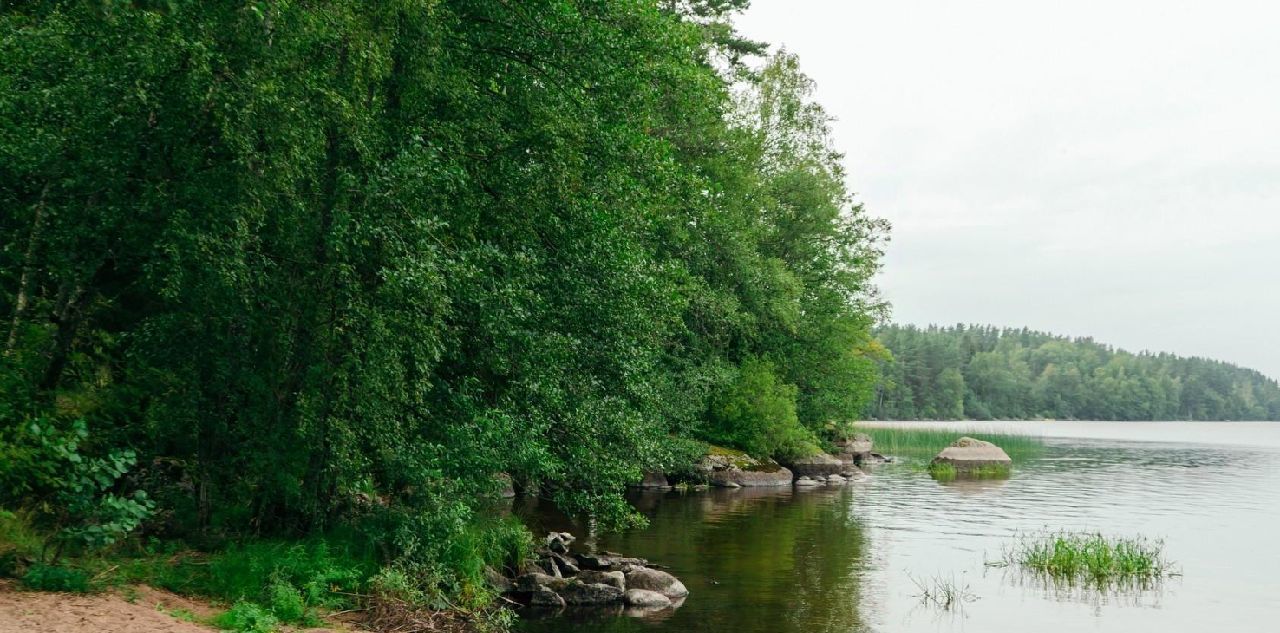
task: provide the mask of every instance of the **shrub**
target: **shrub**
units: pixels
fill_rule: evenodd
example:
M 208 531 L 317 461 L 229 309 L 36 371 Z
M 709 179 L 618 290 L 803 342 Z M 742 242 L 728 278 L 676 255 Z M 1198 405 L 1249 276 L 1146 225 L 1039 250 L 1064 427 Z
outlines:
M 216 617 L 213 621 L 214 625 L 221 629 L 235 631 L 239 633 L 272 633 L 275 629 L 279 622 L 272 614 L 262 607 L 254 603 L 241 601 L 233 605 L 231 609 Z
M 77 420 L 65 432 L 43 418 L 5 429 L 0 435 L 0 494 L 0 502 L 20 503 L 36 512 L 35 522 L 49 528 L 49 539 L 55 546 L 49 562 L 57 562 L 65 545 L 93 548 L 110 546 L 137 528 L 153 511 L 154 505 L 141 490 L 122 496 L 115 492 L 119 481 L 138 461 L 132 450 L 115 451 L 103 457 L 90 457 L 81 453 L 80 446 L 90 437 L 85 422 Z
M 89 579 L 86 573 L 82 570 L 39 563 L 31 566 L 22 579 L 23 585 L 29 589 L 45 591 L 80 592 L 87 592 L 89 588 Z
M 798 457 L 818 452 L 817 440 L 811 431 L 801 425 L 796 414 L 797 387 L 780 381 L 770 363 L 751 358 L 742 364 L 737 381 L 713 400 L 710 421 L 705 430 L 705 439 L 713 443 L 737 447 L 758 458 L 779 458 Z

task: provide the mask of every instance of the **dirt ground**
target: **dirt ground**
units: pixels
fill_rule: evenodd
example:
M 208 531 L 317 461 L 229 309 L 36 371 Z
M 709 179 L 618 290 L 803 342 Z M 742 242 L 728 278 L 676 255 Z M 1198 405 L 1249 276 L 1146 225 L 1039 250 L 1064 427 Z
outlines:
M 10 583 L 0 583 L 0 633 L 207 633 L 215 629 L 174 617 L 171 612 L 180 609 L 198 616 L 206 616 L 215 612 L 209 606 L 166 592 L 142 586 L 128 590 L 97 594 L 75 594 L 20 591 Z
M 201 619 L 217 614 L 218 610 L 205 603 L 146 586 L 138 586 L 98 594 L 77 594 L 22 591 L 10 582 L 0 581 L 0 633 L 210 633 L 215 628 L 174 617 L 173 612 L 186 612 Z M 337 633 L 338 629 L 309 629 L 297 633 Z M 348 629 L 347 633 L 359 633 Z

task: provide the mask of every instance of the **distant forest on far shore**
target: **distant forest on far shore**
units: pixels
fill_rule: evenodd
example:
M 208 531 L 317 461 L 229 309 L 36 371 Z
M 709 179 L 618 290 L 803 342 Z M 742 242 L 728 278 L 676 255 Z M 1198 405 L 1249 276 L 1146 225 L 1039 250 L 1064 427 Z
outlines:
M 1031 330 L 977 326 L 926 327 L 890 325 L 877 330 L 878 341 L 891 353 L 883 365 L 881 383 L 868 415 L 874 419 L 979 419 L 1200 420 L 1280 420 L 1280 384 L 1260 372 L 1219 361 L 1160 353 L 1131 353 L 1085 338 L 1069 338 Z

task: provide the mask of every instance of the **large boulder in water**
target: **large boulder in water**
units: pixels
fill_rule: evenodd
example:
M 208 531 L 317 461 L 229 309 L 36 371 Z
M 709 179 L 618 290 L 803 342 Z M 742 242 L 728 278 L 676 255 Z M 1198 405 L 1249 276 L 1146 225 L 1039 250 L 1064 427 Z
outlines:
M 635 567 L 626 573 L 626 585 L 628 589 L 639 589 L 657 592 L 669 598 L 680 598 L 688 595 L 688 590 L 675 576 L 663 571 L 645 567 Z
M 730 488 L 787 486 L 791 485 L 793 478 L 792 471 L 772 461 L 759 461 L 742 452 L 713 446 L 712 452 L 704 457 L 695 467 L 711 485 Z
M 790 469 L 797 477 L 807 476 L 813 478 L 839 474 L 848 470 L 848 464 L 826 453 L 820 453 L 813 455 L 799 458 L 785 462 L 786 467 Z
M 746 487 L 765 487 L 788 486 L 792 484 L 794 474 L 787 468 L 775 465 L 773 468 L 753 470 L 743 470 L 735 468 L 712 472 L 708 477 L 709 483 L 716 486 L 733 488 Z
M 987 467 L 1006 468 L 1011 467 L 1012 461 L 1004 450 L 992 443 L 968 437 L 962 437 L 943 450 L 933 459 L 932 464 L 937 465 L 945 464 L 954 467 L 957 472 L 964 472 Z

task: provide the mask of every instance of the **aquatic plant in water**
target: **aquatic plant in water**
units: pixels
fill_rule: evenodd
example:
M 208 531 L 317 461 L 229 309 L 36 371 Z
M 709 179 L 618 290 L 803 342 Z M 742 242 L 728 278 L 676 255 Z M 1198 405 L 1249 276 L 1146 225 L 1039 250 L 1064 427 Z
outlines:
M 1077 583 L 1103 587 L 1134 585 L 1144 587 L 1168 576 L 1177 575 L 1172 564 L 1165 558 L 1163 541 L 1137 537 L 1109 537 L 1099 533 L 1077 533 L 1062 532 L 1054 534 L 1021 536 L 1013 544 L 1004 548 L 1001 560 L 988 564 L 994 566 L 1012 566 L 1071 584 Z
M 949 425 L 932 428 L 916 426 L 876 425 L 867 426 L 857 425 L 856 431 L 871 436 L 876 452 L 893 456 L 931 458 L 958 438 L 966 436 L 991 442 L 1001 447 L 1015 461 L 1042 453 L 1044 448 L 1043 440 L 1035 435 L 1013 432 L 986 432 L 983 427 L 954 427 Z
M 953 481 L 959 478 L 972 479 L 1002 479 L 1010 477 L 1012 472 L 1012 466 L 998 464 L 986 465 L 959 470 L 951 463 L 930 463 L 925 470 L 937 481 Z
M 949 579 L 938 577 L 925 580 L 918 579 L 909 575 L 909 579 L 916 585 L 920 592 L 915 597 L 919 598 L 922 604 L 949 611 L 954 610 L 961 610 L 966 603 L 975 601 L 979 598 L 970 588 L 968 584 L 962 584 L 953 577 Z

